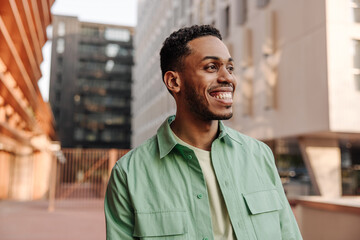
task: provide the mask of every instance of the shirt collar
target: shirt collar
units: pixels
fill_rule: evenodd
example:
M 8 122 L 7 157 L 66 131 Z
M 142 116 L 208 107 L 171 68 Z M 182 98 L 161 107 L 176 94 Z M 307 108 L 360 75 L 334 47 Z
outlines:
M 168 117 L 159 128 L 157 131 L 157 139 L 159 148 L 160 158 L 162 158 L 169 154 L 172 150 L 178 143 L 175 138 L 170 127 L 171 122 L 173 122 L 175 118 L 175 115 L 171 115 L 173 116 Z M 228 135 L 225 125 L 220 120 L 219 123 L 219 131 L 220 129 L 219 136 L 216 138 L 220 139 Z
M 159 148 L 160 158 L 162 158 L 168 154 L 177 144 L 177 142 L 173 135 L 171 130 L 170 127 L 171 122 L 174 121 L 175 117 L 174 115 L 166 119 L 157 131 L 157 139 Z

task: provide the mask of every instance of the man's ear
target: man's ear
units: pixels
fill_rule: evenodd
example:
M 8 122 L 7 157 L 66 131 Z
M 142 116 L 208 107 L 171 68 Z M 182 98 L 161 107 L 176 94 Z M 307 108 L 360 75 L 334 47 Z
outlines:
M 178 73 L 174 71 L 167 71 L 164 76 L 164 82 L 166 86 L 169 90 L 170 91 L 174 94 L 174 93 L 178 93 L 180 91 L 180 87 L 181 83 L 180 77 Z

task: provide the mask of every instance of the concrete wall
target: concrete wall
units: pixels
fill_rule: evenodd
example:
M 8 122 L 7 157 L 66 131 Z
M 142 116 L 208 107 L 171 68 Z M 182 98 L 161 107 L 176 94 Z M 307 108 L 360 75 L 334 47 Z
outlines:
M 353 55 L 354 51 L 353 44 L 353 39 L 360 40 L 360 24 L 353 21 L 352 14 L 351 1 L 327 0 L 326 4 L 327 22 L 327 42 L 328 64 L 329 97 L 330 115 L 330 130 L 336 132 L 360 132 L 360 117 L 358 104 L 360 101 L 360 89 L 353 77 Z
M 53 155 L 49 152 L 43 151 L 42 152 L 28 153 L 24 153 L 16 155 L 5 152 L 0 152 L 0 199 L 8 199 L 25 201 L 43 199 L 48 197 L 50 178 L 52 159 Z
M 32 198 L 35 199 L 42 199 L 47 198 L 49 189 L 51 169 L 53 162 L 52 160 L 53 156 L 50 152 L 46 152 L 45 151 L 41 152 L 38 152 L 34 154 L 33 166 L 33 189 Z
M 265 140 L 276 138 L 297 136 L 317 132 L 330 131 L 328 94 L 327 43 L 326 0 L 313 1 L 309 0 L 271 0 L 266 7 L 260 8 L 253 2 L 248 1 L 245 8 L 240 5 L 246 1 L 209 1 L 207 5 L 200 1 L 190 1 L 194 4 L 189 6 L 189 1 L 182 1 L 172 0 L 155 6 L 149 1 L 139 2 L 138 24 L 135 39 L 136 56 L 134 72 L 133 99 L 133 128 L 132 145 L 137 146 L 144 140 L 156 133 L 157 128 L 166 116 L 175 112 L 175 104 L 162 82 L 159 63 L 159 51 L 164 40 L 173 31 L 183 26 L 188 26 L 194 24 L 215 24 L 225 36 L 224 41 L 228 46 L 236 62 L 236 71 L 239 81 L 234 109 L 235 115 L 227 124 L 248 135 Z M 230 6 L 230 19 L 229 34 L 225 34 L 224 9 Z M 251 99 L 251 113 L 246 113 L 244 106 L 246 102 L 243 95 L 246 88 Z M 240 12 L 244 12 L 245 22 L 241 25 L 238 20 Z M 272 95 L 275 103 L 271 106 L 268 94 Z M 274 84 L 273 91 L 269 91 L 268 84 Z M 244 81 L 247 74 L 250 81 Z M 215 3 L 213 11 L 211 2 Z M 244 66 L 243 61 L 249 62 Z
M 360 235 L 360 206 L 354 206 L 343 204 L 340 205 L 326 202 L 327 201 L 318 201 L 314 202 L 310 201 L 302 201 L 295 207 L 295 215 L 304 240 L 317 240 L 321 239 L 332 240 L 358 240 Z M 356 200 L 359 204 L 359 200 Z
M 252 83 L 253 87 L 252 114 L 244 114 L 244 99 L 240 98 L 237 103 L 234 119 L 230 121 L 230 125 L 242 132 L 251 136 L 265 140 L 329 130 L 329 118 L 327 80 L 326 23 L 325 0 L 317 1 L 308 0 L 296 1 L 272 0 L 267 7 L 262 9 L 256 8 L 255 4 L 248 4 L 248 21 L 243 25 L 232 28 L 231 34 L 227 40 L 234 46 L 235 59 L 240 62 L 244 61 L 241 53 L 246 47 L 239 46 L 238 40 L 243 38 L 241 28 L 247 28 L 251 33 L 251 43 L 247 46 L 252 48 L 252 62 L 251 66 L 253 73 Z M 269 61 L 274 65 L 274 71 L 276 75 L 276 85 L 274 89 L 275 107 L 267 108 L 266 88 L 268 72 L 264 68 Z M 273 52 L 266 58 L 264 48 L 271 37 L 274 45 Z M 238 71 L 240 86 L 237 94 L 241 95 L 244 77 L 244 68 Z M 269 14 L 274 14 L 272 37 L 269 33 Z
M 9 194 L 10 175 L 9 168 L 10 170 L 10 165 L 12 158 L 12 156 L 6 152 L 4 152 L 0 151 L 0 199 L 4 199 L 8 198 Z

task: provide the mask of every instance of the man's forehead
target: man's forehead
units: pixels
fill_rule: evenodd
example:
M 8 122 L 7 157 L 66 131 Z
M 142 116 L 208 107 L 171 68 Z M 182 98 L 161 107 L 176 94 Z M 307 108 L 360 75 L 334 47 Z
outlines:
M 191 55 L 194 54 L 199 55 L 199 57 L 204 58 L 209 57 L 227 60 L 231 58 L 228 50 L 226 46 L 221 40 L 216 37 L 212 36 L 203 36 L 205 37 L 200 37 L 193 40 L 188 43 L 188 45 L 191 50 Z

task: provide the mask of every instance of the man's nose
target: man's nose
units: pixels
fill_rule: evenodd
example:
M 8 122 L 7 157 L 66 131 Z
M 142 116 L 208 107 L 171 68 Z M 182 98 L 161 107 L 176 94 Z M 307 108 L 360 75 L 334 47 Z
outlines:
M 225 82 L 232 83 L 234 84 L 236 80 L 235 81 L 235 77 L 233 73 L 228 70 L 226 66 L 222 66 L 224 67 L 221 67 L 219 71 L 218 82 L 224 83 Z

